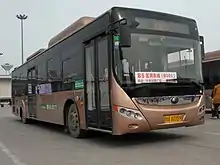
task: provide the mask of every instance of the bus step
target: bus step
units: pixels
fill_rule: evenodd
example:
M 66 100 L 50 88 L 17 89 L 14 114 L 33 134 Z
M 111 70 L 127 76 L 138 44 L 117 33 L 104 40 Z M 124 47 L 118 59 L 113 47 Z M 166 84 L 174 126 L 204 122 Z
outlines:
M 32 119 L 36 119 L 36 116 L 31 116 L 28 118 Z
M 88 130 L 101 131 L 101 132 L 112 133 L 112 131 L 104 129 L 96 128 L 92 127 L 88 127 Z

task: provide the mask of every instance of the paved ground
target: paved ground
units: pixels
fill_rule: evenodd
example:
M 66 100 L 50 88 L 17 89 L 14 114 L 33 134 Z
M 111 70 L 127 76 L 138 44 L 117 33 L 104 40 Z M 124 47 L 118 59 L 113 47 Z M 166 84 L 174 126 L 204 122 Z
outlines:
M 220 165 L 220 120 L 215 120 L 207 118 L 206 124 L 202 126 L 190 128 L 183 128 L 158 131 L 142 135 L 127 136 L 118 138 L 105 134 L 95 133 L 91 138 L 82 140 L 74 139 L 63 133 L 61 128 L 40 123 L 36 123 L 31 125 L 24 125 L 15 117 L 11 115 L 11 108 L 0 108 L 0 164 L 3 165 L 141 165 L 145 164 L 152 165 Z

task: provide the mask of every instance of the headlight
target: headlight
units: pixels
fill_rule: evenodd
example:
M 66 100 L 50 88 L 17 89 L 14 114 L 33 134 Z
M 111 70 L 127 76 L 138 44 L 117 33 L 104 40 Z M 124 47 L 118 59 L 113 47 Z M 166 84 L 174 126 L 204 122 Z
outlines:
M 143 118 L 142 113 L 141 115 L 140 111 L 131 109 L 123 108 L 121 107 L 120 109 L 120 106 L 118 112 L 123 116 L 129 118 L 138 120 L 142 120 Z

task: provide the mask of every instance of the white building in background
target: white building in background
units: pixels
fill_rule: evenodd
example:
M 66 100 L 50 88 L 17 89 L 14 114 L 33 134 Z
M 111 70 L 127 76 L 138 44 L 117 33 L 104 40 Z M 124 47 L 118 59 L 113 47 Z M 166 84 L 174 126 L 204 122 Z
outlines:
M 9 103 L 11 100 L 11 75 L 0 75 L 0 103 L 2 108 L 5 103 Z

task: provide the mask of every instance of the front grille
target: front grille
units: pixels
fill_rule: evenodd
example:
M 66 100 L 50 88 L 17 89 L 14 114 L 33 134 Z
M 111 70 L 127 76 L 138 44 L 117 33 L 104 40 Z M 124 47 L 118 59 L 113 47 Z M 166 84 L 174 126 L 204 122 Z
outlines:
M 189 104 L 193 103 L 198 102 L 201 97 L 201 95 L 184 95 L 182 96 L 165 96 L 149 97 L 140 97 L 134 98 L 139 104 L 148 105 L 182 105 Z

